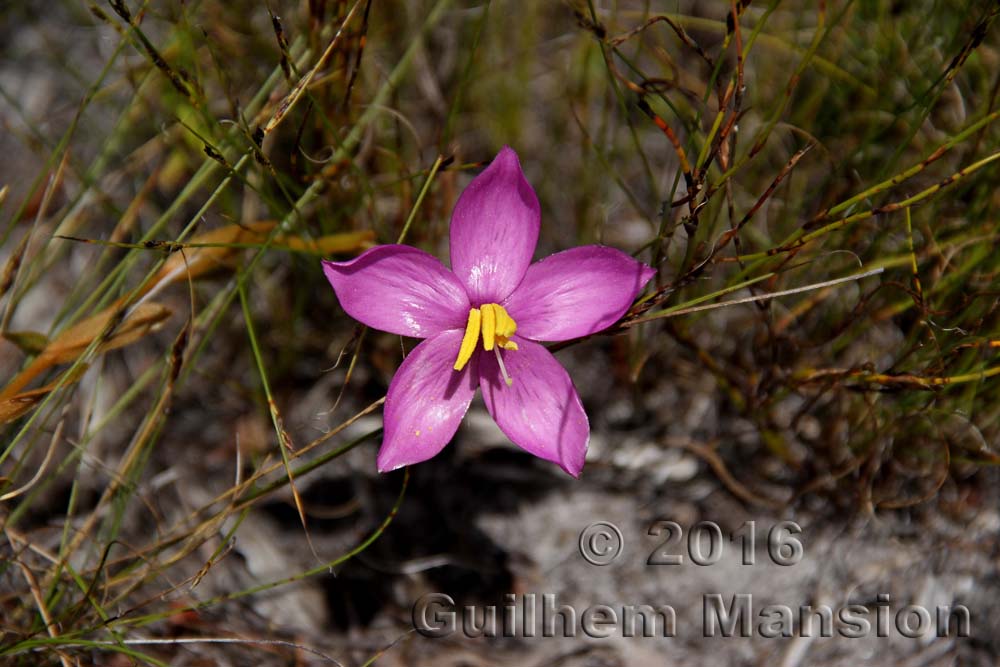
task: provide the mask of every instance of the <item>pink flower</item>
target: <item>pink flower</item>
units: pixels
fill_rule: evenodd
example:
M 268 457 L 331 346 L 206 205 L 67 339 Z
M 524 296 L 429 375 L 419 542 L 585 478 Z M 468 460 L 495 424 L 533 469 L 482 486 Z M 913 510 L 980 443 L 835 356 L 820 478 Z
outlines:
M 486 407 L 502 431 L 522 449 L 556 464 L 575 477 L 581 472 L 589 439 L 589 422 L 568 372 L 539 341 L 563 341 L 599 332 L 618 321 L 656 271 L 617 249 L 594 245 L 572 248 L 531 264 L 540 229 L 540 208 L 536 195 L 524 177 L 515 151 L 505 146 L 490 165 L 466 187 L 454 208 L 450 230 L 451 271 L 429 253 L 406 245 L 380 245 L 345 263 L 323 261 L 324 271 L 346 313 L 374 329 L 424 339 L 406 358 L 391 381 L 385 404 L 384 439 L 376 462 L 381 473 L 434 457 L 452 439 L 478 388 L 482 387 Z

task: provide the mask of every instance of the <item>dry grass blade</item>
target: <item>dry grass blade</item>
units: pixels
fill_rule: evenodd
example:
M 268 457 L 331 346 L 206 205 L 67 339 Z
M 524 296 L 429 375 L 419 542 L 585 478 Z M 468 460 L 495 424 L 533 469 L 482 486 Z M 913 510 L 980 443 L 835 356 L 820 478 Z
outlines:
M 7 398 L 0 398 L 0 424 L 4 424 L 12 422 L 28 412 L 44 399 L 54 388 L 57 383 L 53 383 L 41 388 L 16 394 Z
M 7 259 L 2 274 L 0 274 L 0 299 L 6 294 L 13 284 L 16 275 L 21 264 L 30 238 L 30 234 L 25 234 L 16 248 Z
M 341 233 L 324 236 L 316 239 L 305 239 L 298 236 L 280 236 L 276 238 L 272 246 L 278 248 L 286 248 L 293 251 L 302 252 L 318 255 L 330 255 L 352 253 L 365 249 L 373 245 L 375 238 L 375 233 L 369 230 Z
M 185 278 L 195 279 L 216 270 L 229 267 L 241 251 L 240 245 L 260 242 L 276 225 L 276 221 L 263 221 L 242 225 L 229 225 L 197 235 L 187 245 L 203 245 L 207 247 L 193 247 L 170 256 L 150 284 L 149 290 L 162 287 Z
M 719 293 L 693 300 L 689 306 L 680 306 L 668 308 L 642 317 L 624 321 L 621 326 L 628 327 L 658 319 L 674 317 L 740 304 L 765 301 L 779 297 L 826 288 L 843 283 L 855 281 L 883 273 L 884 269 L 880 267 L 872 270 L 822 282 L 774 292 L 712 303 L 693 304 L 719 295 Z M 747 287 L 758 280 L 745 282 L 739 287 Z
M 48 361 L 50 366 L 74 361 L 95 339 L 100 340 L 98 351 L 100 353 L 126 346 L 142 338 L 158 329 L 160 324 L 172 314 L 171 309 L 159 303 L 148 302 L 138 306 L 124 317 L 119 325 L 114 321 L 122 316 L 120 308 L 109 308 L 75 325 L 53 340 L 43 351 L 40 356 Z
M 24 266 L 24 261 L 30 242 L 50 207 L 54 196 L 62 187 L 65 169 L 69 159 L 69 151 L 63 154 L 58 167 L 49 179 L 36 212 L 34 221 L 27 233 L 25 233 L 18 247 L 8 261 L 0 281 L 0 298 L 19 282 L 20 269 Z M 14 296 L 8 301 L 0 318 L 0 331 L 7 331 L 13 311 Z
M 6 502 L 23 494 L 35 486 L 45 473 L 60 442 L 65 424 L 65 417 L 60 420 L 52 437 L 44 458 L 33 477 L 26 483 L 18 488 L 0 495 L 0 502 Z M 0 403 L 0 421 L 4 420 L 2 415 L 3 407 Z
M 360 3 L 356 2 L 353 6 L 323 53 L 316 63 L 305 76 L 300 79 L 287 96 L 283 99 L 272 117 L 263 128 L 264 135 L 271 133 L 287 115 L 291 109 L 301 97 L 318 71 L 322 69 L 339 41 L 355 13 Z
M 925 390 L 932 390 L 951 385 L 981 382 L 1000 375 L 1000 366 L 993 366 L 979 371 L 946 376 L 919 375 L 910 373 L 877 373 L 854 369 L 811 369 L 799 373 L 795 380 L 802 383 L 811 383 L 819 381 L 825 381 L 830 378 L 855 380 L 863 385 L 879 385 L 885 387 Z
M 172 254 L 154 276 L 139 292 L 140 296 L 147 296 L 179 281 L 200 278 L 219 271 L 231 269 L 236 263 L 241 251 L 265 243 L 278 223 L 272 220 L 243 224 L 232 224 L 197 235 L 187 242 L 162 241 L 139 244 L 64 236 L 60 238 L 84 243 L 126 248 L 139 248 L 165 251 Z M 293 235 L 279 235 L 272 240 L 270 248 L 320 255 L 350 254 L 369 248 L 374 244 L 375 234 L 370 229 L 332 234 L 313 239 L 307 239 Z
M 778 509 L 786 506 L 786 501 L 752 491 L 734 477 L 721 457 L 715 452 L 713 447 L 683 438 L 671 438 L 666 444 L 692 452 L 707 463 L 731 493 L 747 503 Z
M 640 97 L 637 103 L 637 107 L 651 119 L 656 126 L 667 138 L 670 142 L 677 156 L 686 183 L 689 189 L 688 196 L 693 199 L 697 192 L 691 166 L 681 142 L 677 135 L 670 126 L 664 119 L 654 112 L 645 99 Z
M 805 154 L 811 150 L 814 144 L 809 144 L 794 153 L 778 173 L 768 187 L 760 196 L 754 204 L 734 227 L 723 235 L 716 244 L 713 255 L 717 253 L 739 234 L 740 230 L 748 223 L 767 201 L 782 182 L 795 167 Z
M 682 43 L 692 50 L 708 65 L 709 69 L 714 69 L 716 63 L 692 37 L 685 31 L 683 27 L 667 15 L 658 15 L 650 18 L 640 25 L 617 37 L 608 40 L 608 44 L 614 48 L 620 45 L 659 22 L 667 23 Z
M 120 305 L 115 305 L 74 325 L 50 342 L 40 354 L 0 392 L 0 402 L 11 399 L 37 376 L 55 366 L 77 360 L 96 340 L 98 354 L 129 345 L 155 331 L 173 313 L 167 306 L 153 302 L 139 304 L 128 314 Z M 26 394 L 22 394 L 21 398 L 28 400 Z
M 181 280 L 200 278 L 220 270 L 232 268 L 240 254 L 248 246 L 264 243 L 278 223 L 274 221 L 260 221 L 243 225 L 233 224 L 195 236 L 188 242 L 176 245 L 179 251 L 170 256 L 145 290 L 145 293 L 156 291 Z M 371 246 L 375 237 L 374 232 L 366 230 L 333 234 L 314 239 L 306 239 L 291 235 L 280 235 L 273 240 L 271 247 L 320 255 L 355 253 Z
M 50 637 L 54 638 L 58 636 L 58 629 L 57 624 L 53 620 L 43 596 L 37 579 L 32 571 L 22 563 L 18 562 L 17 564 L 20 568 L 36 605 L 37 609 L 45 624 L 46 631 Z M 72 663 L 67 655 L 61 650 L 56 651 L 61 663 L 64 667 L 71 667 Z

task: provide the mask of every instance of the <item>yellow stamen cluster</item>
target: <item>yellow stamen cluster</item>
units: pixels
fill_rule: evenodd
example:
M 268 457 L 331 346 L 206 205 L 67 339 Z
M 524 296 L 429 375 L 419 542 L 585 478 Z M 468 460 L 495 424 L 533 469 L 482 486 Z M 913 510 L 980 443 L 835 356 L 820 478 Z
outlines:
M 468 362 L 476 347 L 481 332 L 483 341 L 483 348 L 487 351 L 492 351 L 496 347 L 508 350 L 517 350 L 517 344 L 509 339 L 516 331 L 517 327 L 516 323 L 502 306 L 493 303 L 470 309 L 465 333 L 454 368 L 457 371 L 462 370 Z

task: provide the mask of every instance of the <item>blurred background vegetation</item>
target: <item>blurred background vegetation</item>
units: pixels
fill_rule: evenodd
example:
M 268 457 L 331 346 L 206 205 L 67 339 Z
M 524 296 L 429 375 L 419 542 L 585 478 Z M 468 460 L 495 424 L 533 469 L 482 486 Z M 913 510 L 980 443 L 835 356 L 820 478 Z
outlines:
M 48 4 L 5 2 L 0 30 L 0 424 L 0 657 L 13 664 L 191 664 L 393 660 L 391 644 L 408 629 L 399 591 L 410 564 L 447 550 L 454 590 L 503 589 L 519 574 L 516 559 L 479 534 L 478 512 L 506 512 L 578 489 L 626 491 L 640 502 L 708 484 L 746 507 L 838 517 L 935 514 L 962 526 L 993 506 L 1000 431 L 998 301 L 1000 57 L 996 2 L 835 0 L 497 3 L 302 0 L 161 2 L 62 0 Z M 410 341 L 361 329 L 341 311 L 318 263 L 401 238 L 445 258 L 449 213 L 464 184 L 505 144 L 515 147 L 544 210 L 538 257 L 580 243 L 614 244 L 658 268 L 656 283 L 616 329 L 559 353 L 580 388 L 594 431 L 590 460 L 579 483 L 517 452 L 483 422 L 481 405 L 442 456 L 407 473 L 375 474 L 381 399 Z M 330 575 L 356 556 L 372 567 L 355 579 Z M 678 313 L 693 306 L 749 296 L 759 300 L 712 310 Z M 227 635 L 232 644 L 177 640 Z M 770 299 L 765 295 L 812 285 L 817 288 Z

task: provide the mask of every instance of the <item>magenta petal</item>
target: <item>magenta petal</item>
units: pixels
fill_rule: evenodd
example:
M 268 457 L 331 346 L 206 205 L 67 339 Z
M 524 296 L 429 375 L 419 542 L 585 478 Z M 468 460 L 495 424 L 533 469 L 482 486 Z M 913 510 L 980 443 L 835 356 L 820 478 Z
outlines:
M 465 332 L 460 330 L 440 332 L 417 345 L 400 366 L 390 384 L 384 411 L 384 439 L 377 458 L 378 470 L 384 472 L 426 460 L 436 455 L 452 438 L 466 412 L 478 386 L 478 355 L 474 354 L 468 365 L 461 371 L 452 370 Z
M 588 335 L 609 327 L 623 315 L 646 284 L 655 274 L 655 270 L 614 248 L 590 244 L 554 254 L 530 266 L 522 282 L 503 304 L 518 326 L 517 334 L 536 340 L 561 341 Z
M 465 327 L 470 307 L 469 300 L 461 283 L 438 259 L 419 249 L 403 245 L 383 245 L 371 249 L 354 259 L 346 262 L 323 261 L 323 269 L 343 308 L 351 317 L 373 328 L 401 335 L 424 338 L 444 330 Z
M 513 384 L 509 387 L 504 381 L 494 354 L 485 352 L 480 354 L 480 382 L 487 408 L 503 432 L 516 444 L 535 456 L 557 463 L 567 472 L 577 478 L 581 472 L 589 439 L 589 423 L 576 390 L 567 372 L 551 353 L 540 344 L 515 336 L 519 350 L 502 350 L 503 360 Z
M 450 230 L 450 250 L 452 270 L 465 285 L 474 305 L 493 302 L 498 303 L 509 295 L 520 282 L 530 262 L 536 246 L 540 228 L 540 207 L 535 193 L 523 175 L 516 152 L 505 146 L 488 167 L 467 186 L 460 197 L 453 211 Z

